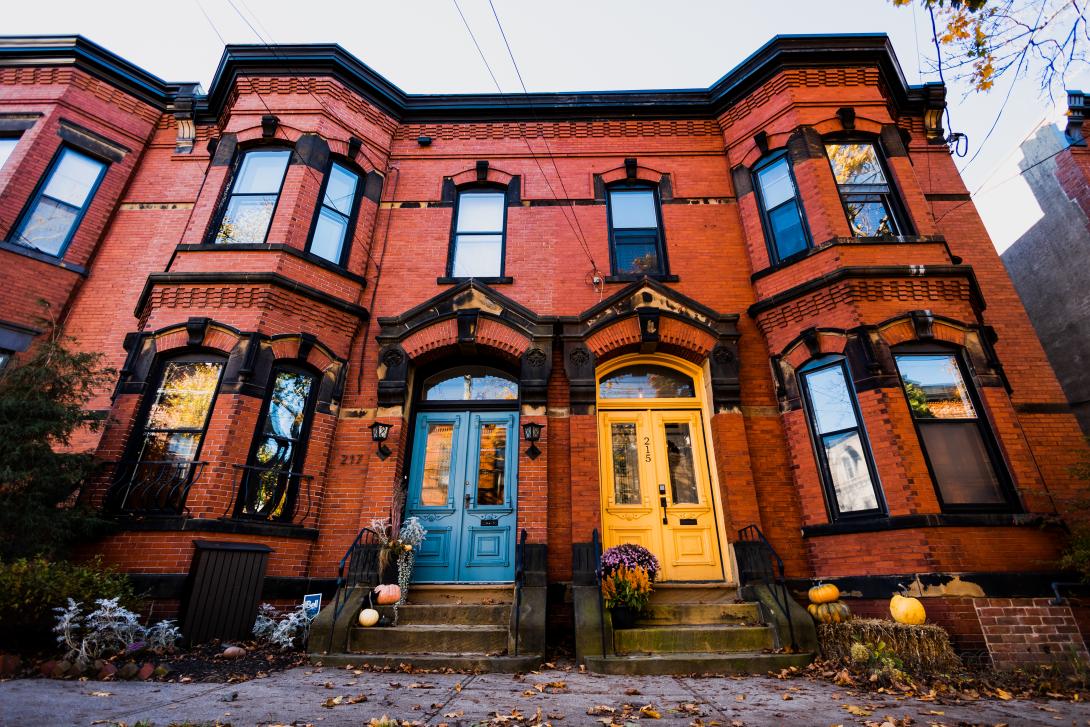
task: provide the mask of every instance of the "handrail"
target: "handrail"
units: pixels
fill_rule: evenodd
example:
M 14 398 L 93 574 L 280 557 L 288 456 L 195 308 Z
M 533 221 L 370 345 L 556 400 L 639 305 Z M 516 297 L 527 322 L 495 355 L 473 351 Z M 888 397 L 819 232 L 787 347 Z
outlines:
M 527 538 L 527 531 L 522 528 L 515 554 L 515 565 L 514 624 L 515 628 L 514 643 L 514 656 L 518 656 L 519 650 L 521 598 L 524 581 L 525 559 L 525 550 Z
M 114 471 L 111 483 L 104 494 L 103 509 L 118 514 L 145 516 L 177 516 L 186 511 L 185 503 L 190 489 L 203 472 L 206 462 L 182 460 L 137 460 L 113 462 Z
M 225 517 L 291 524 L 300 524 L 308 518 L 312 505 L 311 484 L 313 476 L 286 470 L 277 465 L 263 466 L 234 464 L 237 497 L 224 514 Z M 300 502 L 305 498 L 305 510 L 299 515 Z M 258 503 L 258 498 L 267 495 L 262 503 Z
M 786 584 L 784 563 L 759 528 L 752 524 L 738 531 L 739 540 L 735 544 L 735 553 L 739 567 L 739 583 L 743 586 L 749 583 L 762 583 L 768 585 L 774 602 L 783 612 L 788 624 L 792 652 L 797 652 L 798 648 L 790 606 L 790 596 Z
M 338 618 L 347 604 L 347 591 L 357 586 L 362 579 L 364 565 L 361 552 L 364 545 L 374 545 L 377 539 L 376 534 L 371 528 L 364 527 L 359 531 L 339 562 L 334 607 L 326 648 L 326 653 L 330 652 Z
M 599 619 L 602 655 L 603 659 L 608 656 L 606 645 L 606 629 L 604 617 L 604 607 L 602 589 L 602 569 L 601 560 L 602 552 L 601 543 L 598 530 L 594 529 L 592 533 L 592 545 L 594 552 L 595 561 L 594 566 L 595 579 L 598 591 L 598 597 Z

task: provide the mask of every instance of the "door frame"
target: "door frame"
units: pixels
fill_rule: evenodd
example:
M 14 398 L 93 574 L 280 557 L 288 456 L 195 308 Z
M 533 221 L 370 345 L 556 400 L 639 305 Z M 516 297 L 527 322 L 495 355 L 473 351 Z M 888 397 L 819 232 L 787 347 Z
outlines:
M 515 417 L 514 436 L 514 446 L 515 490 L 511 505 L 515 525 L 514 536 L 516 547 L 519 530 L 518 476 L 521 435 L 522 393 L 522 382 L 506 361 L 492 356 L 482 355 L 466 361 L 443 359 L 413 369 L 410 389 L 409 410 L 406 420 L 407 437 L 404 450 L 403 469 L 404 502 L 402 506 L 402 519 L 408 516 L 412 492 L 412 469 L 416 446 L 421 443 L 418 436 L 419 418 L 421 414 L 467 414 L 467 445 L 473 435 L 468 428 L 474 414 L 513 413 Z M 424 401 L 424 383 L 434 375 L 469 367 L 481 367 L 494 369 L 516 383 L 519 397 L 509 400 L 452 400 Z M 513 581 L 421 581 L 428 584 L 507 584 Z M 465 452 L 468 457 L 468 445 Z
M 648 410 L 700 410 L 705 454 L 716 534 L 724 581 L 729 584 L 736 583 L 736 569 L 731 554 L 730 542 L 727 537 L 721 489 L 717 470 L 713 436 L 711 425 L 713 412 L 710 405 L 712 394 L 707 366 L 698 366 L 684 359 L 660 353 L 646 354 L 633 353 L 613 358 L 597 367 L 595 373 L 596 411 Z M 601 379 L 614 371 L 637 364 L 655 364 L 676 370 L 693 378 L 696 398 L 624 399 L 603 399 L 599 396 Z M 600 453 L 601 449 L 605 445 L 600 436 L 600 418 L 596 415 L 596 433 L 599 450 L 599 517 L 604 517 L 604 494 L 602 490 L 606 477 L 602 469 L 604 460 Z

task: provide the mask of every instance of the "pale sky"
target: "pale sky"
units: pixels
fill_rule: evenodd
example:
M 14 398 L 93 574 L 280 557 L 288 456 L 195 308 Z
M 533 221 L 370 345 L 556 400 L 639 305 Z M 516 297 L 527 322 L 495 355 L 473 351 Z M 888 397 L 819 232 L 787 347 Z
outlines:
M 886 0 L 839 0 L 833 4 L 801 0 L 732 1 L 728 0 L 551 0 L 534 3 L 516 0 L 493 0 L 529 91 L 707 87 L 775 34 L 881 32 L 889 33 L 909 83 L 938 80 L 926 59 L 934 57 L 929 18 L 922 7 L 895 8 Z M 324 0 L 151 0 L 49 0 L 45 2 L 7 3 L 0 34 L 80 34 L 169 81 L 198 81 L 207 88 L 222 52 L 222 39 L 229 43 L 295 43 L 336 42 L 407 92 L 490 92 L 496 89 L 451 0 L 399 0 L 343 2 Z M 1000 121 L 977 159 L 967 167 L 995 119 L 1011 81 L 1004 78 L 990 94 L 968 94 L 951 84 L 948 95 L 954 130 L 969 134 L 970 154 L 957 162 L 998 249 L 1002 251 L 1040 216 L 1040 210 L 1018 172 L 1018 145 L 1043 121 L 1059 121 L 1066 100 L 1041 98 L 1031 77 L 1018 83 Z M 504 92 L 521 92 L 487 0 L 458 0 Z M 1090 85 L 1086 72 L 1068 85 Z M 256 32 L 241 19 L 246 15 Z

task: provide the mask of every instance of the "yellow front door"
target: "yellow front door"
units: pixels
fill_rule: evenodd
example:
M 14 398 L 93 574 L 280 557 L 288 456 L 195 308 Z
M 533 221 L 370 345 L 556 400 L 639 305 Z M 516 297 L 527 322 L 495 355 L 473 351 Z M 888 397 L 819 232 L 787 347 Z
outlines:
M 659 558 L 662 569 L 659 579 L 667 581 L 715 581 L 724 579 L 700 410 L 642 409 L 599 411 L 604 546 L 608 547 L 623 543 L 634 543 L 646 547 Z

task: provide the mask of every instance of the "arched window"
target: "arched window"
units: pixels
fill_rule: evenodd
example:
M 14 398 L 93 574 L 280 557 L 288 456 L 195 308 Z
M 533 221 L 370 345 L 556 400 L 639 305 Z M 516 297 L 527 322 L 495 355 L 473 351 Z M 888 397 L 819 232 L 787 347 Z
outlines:
M 359 175 L 344 163 L 331 159 L 323 184 L 319 202 L 317 206 L 307 250 L 311 253 L 338 265 L 344 265 L 347 259 L 361 190 Z
M 874 237 L 904 235 L 907 229 L 883 159 L 877 145 L 869 140 L 854 140 L 827 141 L 825 146 L 853 237 Z
M 302 368 L 281 363 L 273 369 L 268 392 L 248 463 L 243 472 L 236 513 L 241 516 L 273 520 L 291 520 L 300 482 L 308 432 L 316 391 L 317 376 Z
M 426 379 L 423 385 L 423 400 L 429 402 L 458 401 L 512 401 L 518 399 L 518 383 L 513 378 L 497 369 L 481 366 L 472 366 L 442 372 Z
M 874 515 L 883 510 L 876 472 L 870 457 L 865 427 L 861 419 L 855 395 L 844 359 L 837 357 L 826 357 L 812 362 L 800 369 L 799 377 L 829 508 L 834 520 L 843 516 Z
M 448 264 L 448 276 L 454 278 L 501 278 L 504 274 L 506 211 L 507 190 L 497 187 L 473 187 L 458 191 L 453 218 L 451 246 Z
M 958 509 L 1007 509 L 1014 506 L 1014 497 L 1001 468 L 990 428 L 979 414 L 979 405 L 963 360 L 957 351 L 935 346 L 910 346 L 893 351 L 910 411 L 915 421 L 923 449 L 943 507 Z
M 223 206 L 215 238 L 215 243 L 244 244 L 260 244 L 265 242 L 274 212 L 276 207 L 292 151 L 284 148 L 256 148 L 242 153 L 236 162 L 231 188 Z
M 809 232 L 806 226 L 790 160 L 786 152 L 781 151 L 772 155 L 758 163 L 754 170 L 756 193 L 773 265 L 808 249 L 811 244 Z
M 658 188 L 646 185 L 640 186 L 626 184 L 611 186 L 608 191 L 608 218 L 612 274 L 633 276 L 646 275 L 667 275 L 668 270 Z
M 666 366 L 651 364 L 635 364 L 614 371 L 602 377 L 599 384 L 599 398 L 607 399 L 695 398 L 696 391 L 693 379 L 684 373 Z

